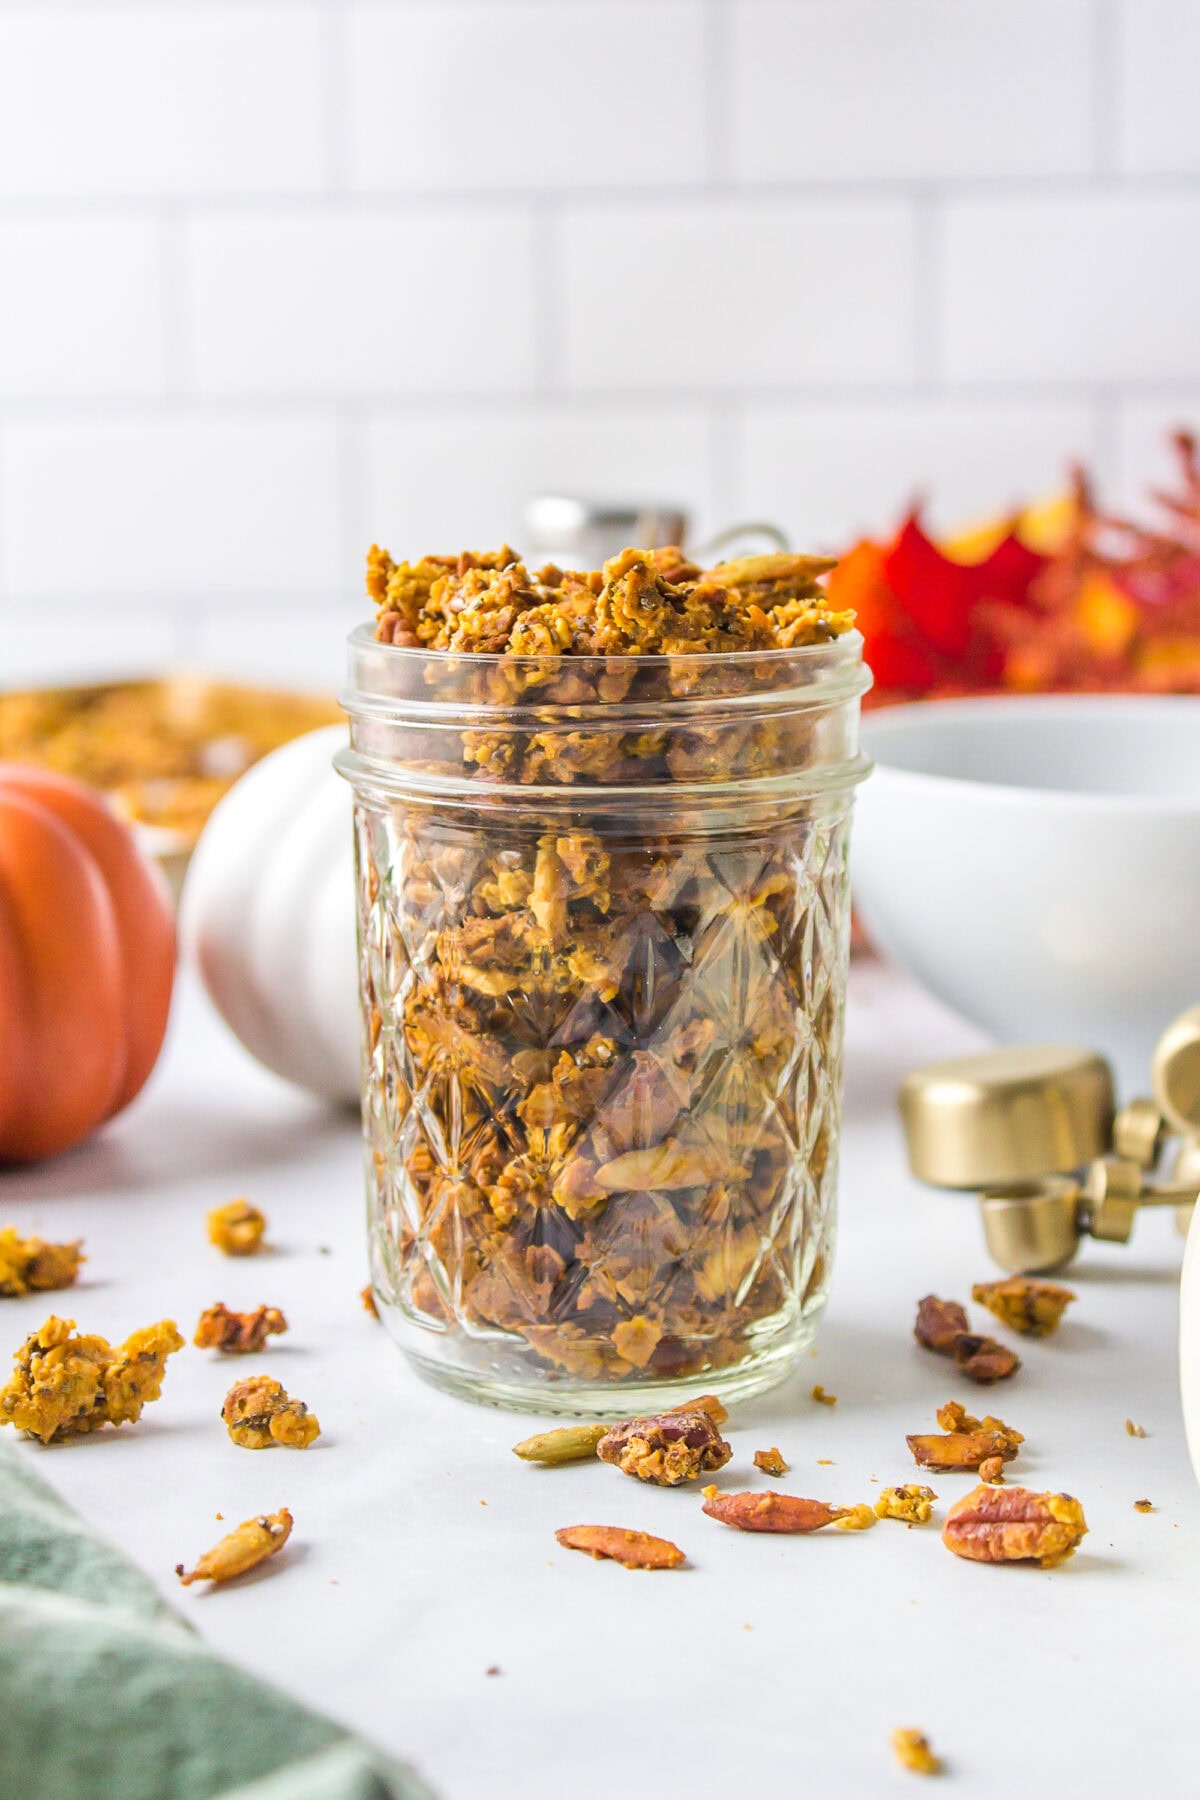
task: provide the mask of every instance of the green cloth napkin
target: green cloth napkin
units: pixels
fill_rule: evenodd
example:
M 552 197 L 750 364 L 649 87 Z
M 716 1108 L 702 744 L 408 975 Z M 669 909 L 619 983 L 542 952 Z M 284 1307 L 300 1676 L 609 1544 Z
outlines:
M 0 1443 L 0 1794 L 18 1800 L 432 1800 L 428 1789 L 403 1769 L 322 1716 L 313 1713 L 213 1653 L 138 1569 L 96 1534 L 38 1477 L 13 1447 Z

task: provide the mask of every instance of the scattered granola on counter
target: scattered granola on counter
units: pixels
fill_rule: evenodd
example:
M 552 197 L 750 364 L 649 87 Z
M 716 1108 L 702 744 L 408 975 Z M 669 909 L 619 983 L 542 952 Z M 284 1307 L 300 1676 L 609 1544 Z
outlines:
M 991 1485 L 1001 1485 L 1005 1481 L 1003 1460 L 999 1455 L 986 1457 L 980 1464 L 978 1471 L 981 1481 Z
M 257 1253 L 261 1249 L 266 1225 L 265 1215 L 244 1198 L 238 1198 L 208 1213 L 207 1224 L 209 1240 L 225 1254 L 231 1256 L 244 1256 Z
M 378 1319 L 379 1315 L 372 1284 L 368 1283 L 361 1291 L 360 1298 L 364 1309 L 373 1319 Z
M 9 1423 L 46 1443 L 93 1431 L 108 1425 L 118 1426 L 138 1420 L 145 1405 L 160 1397 L 166 1359 L 185 1344 L 172 1320 L 164 1320 L 133 1333 L 122 1345 L 115 1346 L 99 1335 L 75 1335 L 75 1321 L 51 1316 L 40 1329 L 29 1336 L 14 1358 L 14 1373 L 0 1395 L 0 1424 Z
M 618 1562 L 628 1569 L 672 1569 L 686 1562 L 686 1554 L 671 1542 L 640 1531 L 604 1526 L 582 1525 L 560 1529 L 555 1533 L 558 1543 L 564 1547 L 585 1552 L 597 1559 L 610 1559 Z
M 1078 1298 L 1073 1291 L 1056 1283 L 1014 1275 L 1001 1280 L 973 1285 L 972 1300 L 984 1306 L 1010 1329 L 1029 1336 L 1042 1337 L 1056 1331 L 1066 1307 Z
M 810 1397 L 816 1403 L 831 1408 L 837 1404 L 837 1395 L 828 1394 L 821 1385 L 817 1384 L 812 1388 Z
M 1148 1499 L 1143 1498 L 1134 1502 L 1134 1509 L 1142 1513 L 1148 1513 L 1155 1510 L 1152 1502 Z
M 1127 1418 L 1125 1421 L 1125 1430 L 1128 1436 L 1135 1438 L 1146 1438 L 1146 1433 L 1145 1428 L 1140 1425 L 1135 1423 L 1132 1419 Z
M 1014 1458 L 1024 1437 L 991 1414 L 981 1420 L 967 1413 L 959 1403 L 951 1401 L 938 1409 L 937 1418 L 945 1434 L 910 1435 L 905 1439 L 918 1465 L 946 1471 L 977 1471 L 985 1460 L 996 1458 L 1003 1462 Z
M 935 1776 L 943 1773 L 943 1764 L 940 1758 L 933 1752 L 927 1739 L 920 1731 L 912 1728 L 895 1728 L 891 1734 L 891 1745 L 898 1762 L 908 1771 L 925 1776 Z
M 885 1488 L 875 1502 L 875 1513 L 878 1518 L 898 1520 L 909 1526 L 926 1523 L 932 1518 L 932 1504 L 938 1497 L 930 1487 L 912 1484 Z
M 753 1458 L 754 1465 L 768 1475 L 779 1477 L 787 1473 L 790 1467 L 776 1446 L 768 1449 L 756 1451 Z
M 1019 1487 L 979 1486 L 951 1507 L 943 1529 L 943 1543 L 956 1555 L 971 1560 L 994 1563 L 1036 1561 L 1046 1569 L 1071 1556 L 1088 1530 L 1080 1502 L 1068 1494 L 1038 1493 Z
M 601 1461 L 615 1465 L 626 1474 L 656 1485 L 674 1486 L 722 1468 L 732 1457 L 732 1450 L 705 1412 L 668 1413 L 624 1422 L 610 1427 L 597 1443 L 596 1454 Z
M 217 1349 L 226 1354 L 245 1354 L 261 1352 L 269 1335 L 282 1334 L 288 1330 L 286 1318 L 278 1308 L 260 1306 L 252 1313 L 231 1312 L 223 1303 L 217 1303 L 204 1311 L 199 1320 L 193 1342 L 197 1347 Z
M 811 1499 L 768 1492 L 721 1493 L 713 1484 L 703 1489 L 703 1510 L 707 1515 L 739 1530 L 755 1532 L 790 1534 L 806 1534 L 823 1528 L 846 1516 L 852 1509 L 831 1506 Z
M 74 1285 L 83 1256 L 81 1239 L 65 1244 L 48 1243 L 36 1236 L 23 1239 L 13 1227 L 0 1228 L 0 1297 L 20 1297 L 32 1291 L 60 1290 Z
M 278 1552 L 288 1540 L 293 1527 L 293 1519 L 289 1509 L 283 1508 L 277 1513 L 246 1520 L 211 1549 L 200 1557 L 194 1569 L 186 1573 L 182 1563 L 176 1566 L 176 1573 L 184 1586 L 200 1579 L 219 1583 L 245 1573 Z
M 258 1376 L 235 1384 L 226 1395 L 221 1414 L 233 1443 L 255 1450 L 276 1444 L 299 1449 L 307 1448 L 320 1434 L 319 1422 L 303 1402 L 290 1398 L 280 1383 L 266 1376 Z
M 951 1357 L 966 1377 L 984 1386 L 1009 1377 L 1021 1366 L 1015 1353 L 992 1338 L 971 1333 L 965 1310 L 958 1302 L 942 1300 L 933 1294 L 919 1300 L 914 1335 L 921 1344 L 937 1353 Z

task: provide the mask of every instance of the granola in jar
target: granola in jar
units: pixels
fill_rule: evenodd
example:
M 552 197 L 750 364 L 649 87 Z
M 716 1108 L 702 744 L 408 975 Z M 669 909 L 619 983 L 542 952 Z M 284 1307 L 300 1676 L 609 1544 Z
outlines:
M 374 1287 L 385 1322 L 429 1378 L 493 1401 L 571 1412 L 658 1412 L 700 1374 L 721 1374 L 725 1391 L 750 1391 L 784 1375 L 811 1336 L 824 1302 L 831 1260 L 848 911 L 846 844 L 852 787 L 865 773 L 855 734 L 865 675 L 849 617 L 830 612 L 819 581 L 828 559 L 773 554 L 701 570 L 674 549 L 624 552 L 598 572 L 528 571 L 511 550 L 400 564 L 372 549 L 367 576 L 379 623 L 351 637 L 351 750 L 338 760 L 355 787 L 368 1195 Z

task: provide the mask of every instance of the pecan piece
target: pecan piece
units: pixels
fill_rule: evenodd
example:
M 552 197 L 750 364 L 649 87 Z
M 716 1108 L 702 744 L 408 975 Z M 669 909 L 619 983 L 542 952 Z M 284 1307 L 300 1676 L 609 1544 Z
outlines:
M 845 1516 L 851 1509 L 833 1507 L 815 1500 L 782 1494 L 749 1492 L 722 1494 L 712 1485 L 703 1490 L 703 1512 L 723 1523 L 743 1531 L 795 1534 L 809 1533 L 822 1528 Z
M 753 1458 L 754 1465 L 763 1472 L 779 1478 L 788 1472 L 789 1466 L 776 1446 L 769 1449 L 756 1451 Z
M 1024 1439 L 1023 1435 L 1007 1426 L 1004 1421 L 990 1415 L 981 1420 L 967 1413 L 959 1403 L 951 1401 L 939 1409 L 936 1417 L 947 1435 L 909 1435 L 906 1440 L 915 1460 L 921 1465 L 948 1471 L 975 1471 L 988 1459 L 1012 1460 Z
M 199 1558 L 195 1568 L 186 1574 L 182 1563 L 176 1566 L 176 1572 L 184 1586 L 198 1580 L 224 1581 L 244 1573 L 278 1552 L 288 1540 L 294 1521 L 289 1510 L 284 1508 L 274 1515 L 264 1515 L 245 1521 Z
M 936 1492 L 926 1486 L 910 1484 L 884 1488 L 874 1505 L 877 1518 L 898 1520 L 909 1525 L 928 1522 L 932 1515 L 932 1504 L 937 1498 Z
M 685 1554 L 671 1542 L 640 1531 L 605 1526 L 582 1525 L 556 1530 L 556 1540 L 564 1547 L 585 1552 L 597 1559 L 612 1559 L 631 1569 L 668 1569 L 677 1567 L 686 1561 Z
M 961 1332 L 954 1340 L 952 1352 L 956 1365 L 968 1378 L 981 1385 L 988 1385 L 1011 1376 L 1020 1366 L 1020 1360 L 1012 1350 L 989 1337 Z
M 920 1435 L 909 1435 L 906 1440 L 916 1462 L 921 1466 L 947 1472 L 976 1472 L 985 1460 L 996 1458 L 1005 1461 L 1014 1458 L 1018 1449 L 1004 1433 L 986 1431 Z
M 1039 1493 L 1020 1487 L 980 1486 L 954 1504 L 948 1513 L 943 1531 L 943 1543 L 955 1554 L 966 1559 L 988 1562 L 1038 1561 L 1042 1567 L 1051 1567 L 1071 1556 L 1088 1529 L 1080 1502 L 1067 1494 Z
M 914 1335 L 922 1345 L 940 1354 L 953 1355 L 954 1339 L 969 1331 L 969 1323 L 964 1308 L 956 1301 L 945 1301 L 931 1294 L 919 1300 Z
M 729 1461 L 733 1451 L 705 1412 L 693 1412 L 657 1415 L 623 1422 L 611 1427 L 597 1443 L 596 1453 L 600 1460 L 618 1467 L 626 1474 L 656 1485 L 673 1486 L 721 1468 Z
M 984 1306 L 1009 1328 L 1023 1334 L 1036 1337 L 1048 1335 L 1056 1329 L 1067 1306 L 1077 1298 L 1074 1292 L 1059 1284 L 1013 1275 L 1003 1280 L 973 1285 L 972 1300 Z
M 217 1349 L 226 1354 L 247 1354 L 261 1352 L 269 1335 L 280 1334 L 288 1330 L 287 1321 L 279 1309 L 260 1306 L 252 1313 L 237 1313 L 218 1302 L 201 1314 L 193 1341 L 197 1347 Z

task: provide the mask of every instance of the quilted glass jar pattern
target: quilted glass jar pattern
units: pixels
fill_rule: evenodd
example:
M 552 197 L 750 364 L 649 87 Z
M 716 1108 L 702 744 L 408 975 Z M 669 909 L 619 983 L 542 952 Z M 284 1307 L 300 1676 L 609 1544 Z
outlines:
M 537 660 L 457 655 L 380 645 L 364 629 L 351 639 L 351 747 L 338 761 L 354 787 L 363 1036 L 363 1106 L 371 1267 L 378 1308 L 390 1331 L 429 1380 L 495 1404 L 562 1412 L 628 1413 L 660 1406 L 701 1380 L 732 1398 L 780 1380 L 812 1337 L 827 1294 L 833 1250 L 844 999 L 849 933 L 847 846 L 852 790 L 867 768 L 857 749 L 858 702 L 867 681 L 857 636 L 795 650 L 678 657 L 575 658 L 542 673 Z

